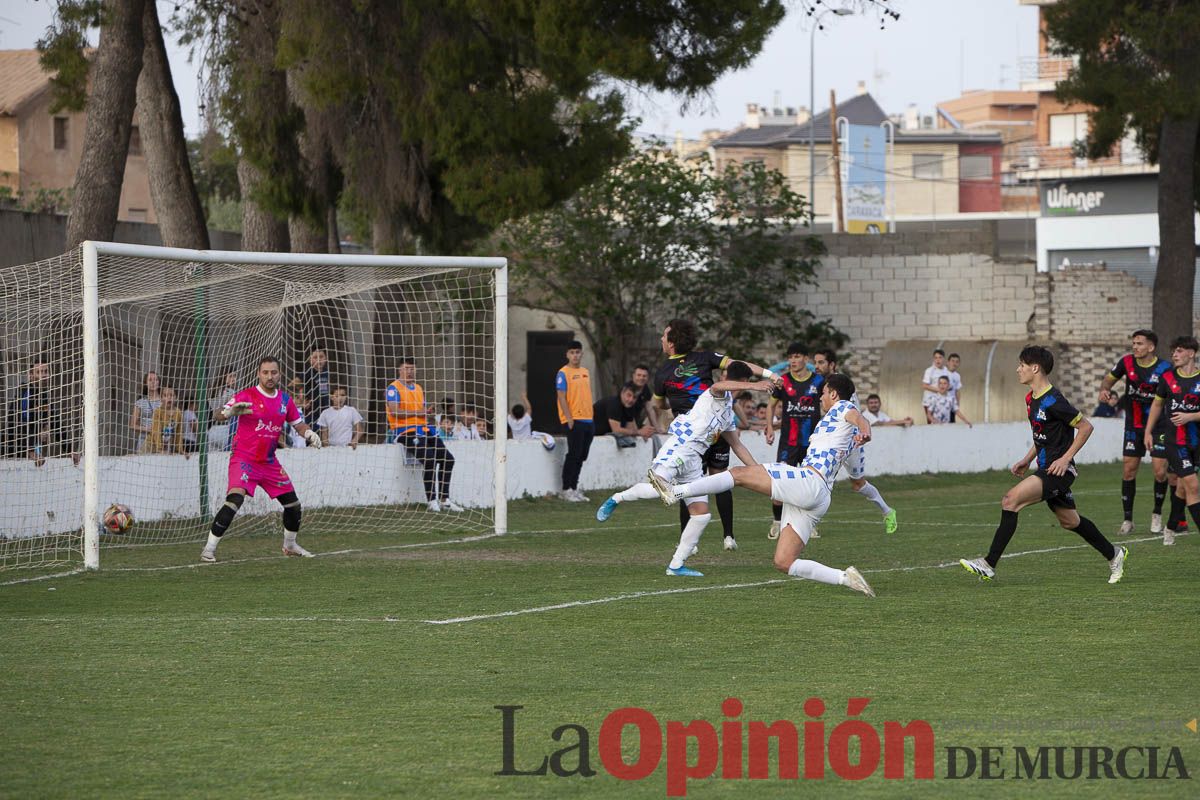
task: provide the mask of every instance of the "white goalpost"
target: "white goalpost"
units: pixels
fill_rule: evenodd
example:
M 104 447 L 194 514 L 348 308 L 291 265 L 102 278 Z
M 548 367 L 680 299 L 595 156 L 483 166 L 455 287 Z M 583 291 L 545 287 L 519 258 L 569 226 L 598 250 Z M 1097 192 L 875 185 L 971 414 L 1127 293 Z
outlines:
M 202 542 L 225 494 L 231 466 L 232 429 L 214 412 L 235 392 L 253 385 L 261 358 L 279 359 L 282 385 L 309 422 L 334 440 L 320 449 L 304 447 L 302 438 L 283 431 L 277 456 L 290 475 L 304 508 L 301 534 L 506 532 L 507 342 L 507 266 L 504 258 L 340 255 L 203 251 L 89 241 L 63 256 L 0 270 L 0 384 L 6 389 L 0 425 L 0 472 L 11 508 L 0 518 L 0 569 L 46 567 L 81 560 L 87 569 L 98 569 L 103 547 Z M 437 427 L 454 461 L 429 467 L 398 443 L 386 399 L 388 386 L 401 378 L 401 362 L 412 362 L 428 408 L 428 425 Z M 228 536 L 280 531 L 279 505 L 259 492 L 241 507 Z M 103 529 L 104 512 L 112 503 L 128 506 L 137 522 L 123 534 Z M 452 512 L 429 504 L 447 474 Z

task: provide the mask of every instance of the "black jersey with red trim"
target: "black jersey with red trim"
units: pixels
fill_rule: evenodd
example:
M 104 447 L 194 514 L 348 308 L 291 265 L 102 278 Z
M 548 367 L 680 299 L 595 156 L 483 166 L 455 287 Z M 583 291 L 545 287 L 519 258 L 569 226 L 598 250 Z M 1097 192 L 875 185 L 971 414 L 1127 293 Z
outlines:
M 672 356 L 657 370 L 654 383 L 654 395 L 659 398 L 666 398 L 673 414 L 678 415 L 689 412 L 698 398 L 716 382 L 713 375 L 714 371 L 725 368 L 730 360 L 726 355 L 710 351 L 696 351 L 680 355 Z
M 1038 398 L 1031 392 L 1026 396 L 1027 412 L 1037 456 L 1038 468 L 1043 470 L 1066 453 L 1072 445 L 1075 434 L 1074 428 L 1082 418 L 1082 414 L 1068 401 L 1058 389 L 1051 385 Z
M 1157 388 L 1157 396 L 1163 399 L 1162 418 L 1166 420 L 1168 425 L 1167 441 L 1179 445 L 1194 447 L 1200 443 L 1200 422 L 1189 422 L 1182 426 L 1176 426 L 1169 420 L 1174 413 L 1200 413 L 1200 372 L 1187 376 L 1181 375 L 1176 369 L 1170 369 L 1163 373 L 1162 379 Z
M 1148 418 L 1150 407 L 1153 401 L 1162 376 L 1170 367 L 1170 362 L 1156 357 L 1153 363 L 1143 367 L 1132 354 L 1125 354 L 1109 372 L 1110 376 L 1117 380 L 1125 380 L 1125 391 L 1121 402 L 1126 414 L 1126 426 L 1138 429 L 1143 429 Z
M 805 380 L 797 380 L 788 372 L 782 376 L 780 385 L 772 391 L 772 397 L 781 403 L 781 421 L 780 432 L 782 444 L 787 447 L 807 447 L 813 430 L 821 418 L 820 398 L 825 380 L 823 376 L 812 373 Z

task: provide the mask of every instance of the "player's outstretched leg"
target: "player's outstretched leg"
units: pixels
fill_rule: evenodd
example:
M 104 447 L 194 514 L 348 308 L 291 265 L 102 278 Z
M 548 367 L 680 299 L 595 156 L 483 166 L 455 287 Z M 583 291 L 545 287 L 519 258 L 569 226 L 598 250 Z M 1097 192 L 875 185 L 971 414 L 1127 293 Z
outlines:
M 886 503 L 878 489 L 864 479 L 852 480 L 855 491 L 877 506 L 882 514 L 886 533 L 891 534 L 898 530 L 898 519 L 896 511 Z
M 228 493 L 225 501 L 214 517 L 206 545 L 203 549 L 200 557 L 200 561 L 211 563 L 217 561 L 215 553 L 222 537 L 228 529 L 234 518 L 244 501 L 246 496 L 243 490 L 235 490 Z
M 995 575 L 995 569 L 1005 550 L 1015 533 L 1020 509 L 1040 501 L 1042 497 L 1042 479 L 1036 475 L 1030 475 L 1008 491 L 1001 500 L 1001 520 L 995 532 L 988 554 L 982 558 L 959 560 L 961 566 L 982 580 L 991 580 Z
M 311 558 L 315 556 L 298 544 L 296 539 L 300 526 L 302 514 L 302 506 L 294 490 L 281 495 L 276 498 L 283 508 L 283 523 L 284 533 L 282 551 L 285 556 Z
M 684 562 L 696 551 L 698 542 L 711 519 L 711 514 L 707 513 L 691 515 L 689 521 L 681 535 L 679 543 L 667 568 L 666 574 L 672 576 L 695 577 L 704 577 L 699 571 L 686 567 Z
M 803 514 L 803 522 L 799 523 L 801 530 L 797 531 L 793 524 L 786 524 L 781 530 L 774 558 L 774 564 L 777 569 L 795 578 L 814 581 L 832 585 L 840 585 L 862 593 L 873 598 L 875 593 L 863 576 L 854 566 L 841 570 L 829 567 L 819 562 L 800 558 L 810 533 L 817 519 Z
M 596 519 L 602 522 L 610 518 L 618 505 L 624 502 L 653 499 L 659 496 L 655 488 L 649 482 L 641 482 L 614 494 L 601 505 L 596 514 Z

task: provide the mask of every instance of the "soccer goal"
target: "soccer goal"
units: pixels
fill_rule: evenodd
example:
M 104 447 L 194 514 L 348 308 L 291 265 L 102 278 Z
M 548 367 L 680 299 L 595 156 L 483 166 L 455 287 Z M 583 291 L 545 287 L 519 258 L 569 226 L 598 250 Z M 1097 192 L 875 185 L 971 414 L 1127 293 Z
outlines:
M 72 252 L 36 263 L 0 269 L 0 313 L 4 320 L 0 359 L 6 392 L 0 449 L 6 511 L 0 518 L 0 569 L 47 566 L 81 559 L 86 568 L 98 569 L 102 547 L 202 542 L 226 491 L 232 430 L 214 414 L 234 392 L 254 385 L 261 357 L 279 358 L 282 386 L 311 423 L 335 440 L 316 450 L 284 429 L 278 454 L 304 506 L 303 534 L 506 531 L 507 270 L 504 258 L 338 255 L 201 251 L 88 241 Z M 385 392 L 410 359 L 428 408 L 428 425 L 441 426 L 454 461 L 448 498 L 462 511 L 430 510 L 422 465 L 392 435 Z M 279 533 L 279 505 L 259 492 L 244 504 L 228 534 Z M 128 506 L 137 522 L 120 535 L 103 528 L 105 510 L 113 503 Z

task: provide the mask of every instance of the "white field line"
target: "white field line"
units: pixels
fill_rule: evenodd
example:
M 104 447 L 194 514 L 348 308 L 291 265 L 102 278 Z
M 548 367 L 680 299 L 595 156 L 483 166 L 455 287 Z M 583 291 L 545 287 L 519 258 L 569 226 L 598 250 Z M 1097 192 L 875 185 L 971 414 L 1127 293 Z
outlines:
M 222 616 L 203 617 L 145 616 L 103 617 L 0 617 L 0 624 L 21 622 L 40 623 L 80 623 L 95 624 L 113 622 L 196 622 L 200 623 L 241 622 L 293 623 L 316 622 L 375 624 L 419 623 L 433 625 L 448 625 L 497 619 L 660 596 L 758 587 L 793 582 L 792 578 L 777 578 L 762 581 L 687 587 L 663 590 L 629 592 L 611 596 L 485 614 L 439 619 L 414 620 L 391 617 L 346 618 L 311 616 L 244 617 Z M 958 561 L 867 570 L 861 570 L 866 574 L 876 574 L 941 569 L 959 566 Z M 1031 555 L 1090 548 L 1087 543 L 1007 553 L 1004 557 L 1008 559 Z M 1124 544 L 1142 543 L 1161 540 L 1158 535 L 1124 540 Z M 1191 535 L 1190 531 L 1178 533 L 1176 538 Z

